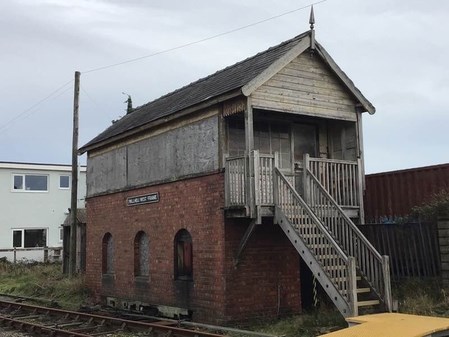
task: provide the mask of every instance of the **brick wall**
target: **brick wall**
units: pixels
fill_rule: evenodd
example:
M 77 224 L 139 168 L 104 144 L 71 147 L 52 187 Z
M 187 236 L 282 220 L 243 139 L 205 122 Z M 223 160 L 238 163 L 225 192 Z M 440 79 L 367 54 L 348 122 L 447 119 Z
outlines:
M 216 323 L 221 323 L 261 316 L 273 316 L 278 313 L 300 311 L 299 270 L 299 257 L 278 226 L 270 225 L 259 226 L 250 241 L 238 268 L 234 268 L 234 258 L 238 245 L 248 223 L 243 221 L 225 220 L 223 211 L 224 201 L 224 174 L 214 174 L 131 191 L 90 198 L 87 203 L 88 224 L 87 229 L 87 256 L 86 281 L 88 286 L 98 298 L 108 296 L 151 303 L 193 309 L 193 320 Z M 177 232 L 184 227 L 191 234 L 193 247 L 193 282 L 174 280 L 174 239 Z M 134 238 L 139 231 L 144 231 L 149 237 L 150 267 L 148 280 L 136 282 L 134 275 Z M 111 233 L 114 241 L 114 277 L 102 279 L 102 240 L 106 232 Z M 156 203 L 128 207 L 125 202 L 127 197 L 140 195 L 159 191 L 160 201 Z
M 249 220 L 228 220 L 225 228 L 226 242 L 226 294 L 225 321 L 267 317 L 271 318 L 288 314 L 301 312 L 300 283 L 300 257 L 279 226 L 275 225 L 270 221 L 261 225 L 257 226 L 240 258 L 238 266 L 234 266 L 234 259 L 240 240 L 249 224 Z

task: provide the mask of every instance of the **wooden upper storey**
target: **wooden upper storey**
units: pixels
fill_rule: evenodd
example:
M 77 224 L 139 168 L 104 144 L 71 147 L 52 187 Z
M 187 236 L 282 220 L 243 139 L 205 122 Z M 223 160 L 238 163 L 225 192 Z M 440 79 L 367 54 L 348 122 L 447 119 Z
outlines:
M 318 43 L 314 43 L 315 49 L 311 50 L 311 33 L 307 32 L 294 38 L 149 103 L 138 108 L 115 123 L 80 149 L 80 153 L 88 152 L 88 196 L 114 192 L 216 171 L 224 167 L 224 159 L 227 155 L 228 133 L 228 115 L 238 116 L 249 110 L 270 111 L 271 115 L 281 112 L 284 123 L 292 122 L 299 117 L 313 118 L 323 120 L 337 120 L 357 123 L 362 111 L 374 113 L 375 109 L 353 84 Z
M 96 149 L 122 140 L 164 123 L 170 119 L 185 115 L 241 95 L 248 97 L 263 85 L 281 70 L 284 72 L 272 80 L 274 81 L 283 75 L 297 77 L 295 64 L 305 62 L 307 57 L 296 58 L 302 54 L 311 55 L 305 51 L 310 51 L 312 33 L 308 31 L 269 49 L 208 76 L 135 109 L 132 113 L 125 116 L 80 148 L 80 153 Z M 338 66 L 320 44 L 315 41 L 313 54 L 323 63 L 329 78 L 333 77 L 338 84 L 356 101 L 356 105 L 359 112 L 367 111 L 371 113 L 375 113 L 375 108 L 362 94 L 348 77 Z M 259 91 L 255 96 L 256 100 L 265 99 L 259 95 L 263 92 Z M 332 89 L 331 86 L 326 85 L 324 89 Z M 296 110 L 292 107 L 289 111 Z M 323 78 L 323 84 L 327 81 Z M 308 77 L 304 77 L 305 82 Z

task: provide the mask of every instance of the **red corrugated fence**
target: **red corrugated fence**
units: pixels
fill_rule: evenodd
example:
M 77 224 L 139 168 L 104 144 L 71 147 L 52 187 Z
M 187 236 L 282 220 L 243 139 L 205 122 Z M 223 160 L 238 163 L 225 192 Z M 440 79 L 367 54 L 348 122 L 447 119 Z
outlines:
M 399 218 L 407 216 L 413 207 L 417 206 L 427 201 L 435 194 L 444 191 L 449 191 L 449 164 L 438 165 L 402 170 L 366 175 L 366 188 L 364 200 L 365 212 L 365 223 L 378 223 L 393 222 Z

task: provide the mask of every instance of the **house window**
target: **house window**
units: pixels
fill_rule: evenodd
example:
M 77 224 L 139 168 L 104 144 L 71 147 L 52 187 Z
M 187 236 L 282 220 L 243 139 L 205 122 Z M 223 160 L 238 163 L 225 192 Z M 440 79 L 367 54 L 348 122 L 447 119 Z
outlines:
M 110 233 L 106 233 L 103 238 L 102 247 L 102 273 L 105 274 L 112 274 L 114 271 L 114 266 L 113 268 L 114 260 L 114 254 L 113 239 L 111 234 Z
M 254 138 L 254 149 L 259 150 L 261 154 L 268 154 L 272 155 L 276 152 L 278 152 L 280 156 L 280 164 L 282 168 L 287 168 L 291 167 L 291 145 L 290 128 L 288 124 L 282 123 L 278 123 L 267 121 L 254 122 L 253 128 Z M 242 156 L 245 152 L 245 131 L 243 119 L 231 118 L 228 122 L 228 150 L 229 156 Z
M 13 229 L 13 247 L 18 248 L 46 247 L 47 243 L 47 229 Z
M 240 156 L 244 155 L 245 151 L 245 131 L 244 124 L 243 120 L 231 118 L 228 122 L 228 148 L 229 156 Z
M 193 276 L 193 268 L 192 239 L 190 234 L 187 230 L 183 229 L 176 234 L 175 239 L 175 264 L 174 262 L 175 270 L 175 278 L 182 280 L 192 280 Z
M 149 276 L 149 242 L 148 237 L 146 233 L 141 231 L 137 233 L 134 242 L 134 272 L 135 276 Z
M 13 179 L 13 191 L 48 191 L 48 175 L 41 175 L 19 174 L 14 174 Z
M 66 175 L 61 175 L 59 181 L 59 188 L 62 189 L 69 189 L 70 187 L 70 176 Z

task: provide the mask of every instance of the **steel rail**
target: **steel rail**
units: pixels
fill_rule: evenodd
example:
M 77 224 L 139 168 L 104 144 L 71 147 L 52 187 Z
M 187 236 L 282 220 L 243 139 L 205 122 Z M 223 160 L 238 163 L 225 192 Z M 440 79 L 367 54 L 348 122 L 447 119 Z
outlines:
M 108 327 L 117 329 L 110 331 L 105 331 L 104 334 L 110 334 L 128 330 L 133 331 L 143 331 L 150 332 L 154 335 L 169 335 L 172 337 L 221 337 L 224 335 L 211 333 L 204 331 L 187 329 L 169 325 L 165 322 L 157 323 L 151 323 L 129 320 L 107 316 L 98 315 L 66 310 L 0 300 L 0 325 L 5 325 L 28 332 L 45 335 L 67 337 L 86 337 L 94 334 L 98 334 L 98 330 L 90 334 L 83 331 L 87 329 L 91 330 Z M 41 315 L 48 320 L 50 318 L 53 323 L 51 326 L 47 325 L 42 325 L 42 322 L 34 322 L 24 321 L 28 317 L 23 315 L 24 312 L 29 312 L 31 316 Z M 68 327 L 77 324 L 66 323 L 56 324 L 57 319 L 69 320 L 80 323 L 75 329 L 71 330 L 60 329 L 64 325 Z M 91 325 L 87 327 L 81 327 L 82 324 Z M 3 313 L 4 309 L 8 311 L 8 314 Z M 20 313 L 20 319 L 16 315 Z

